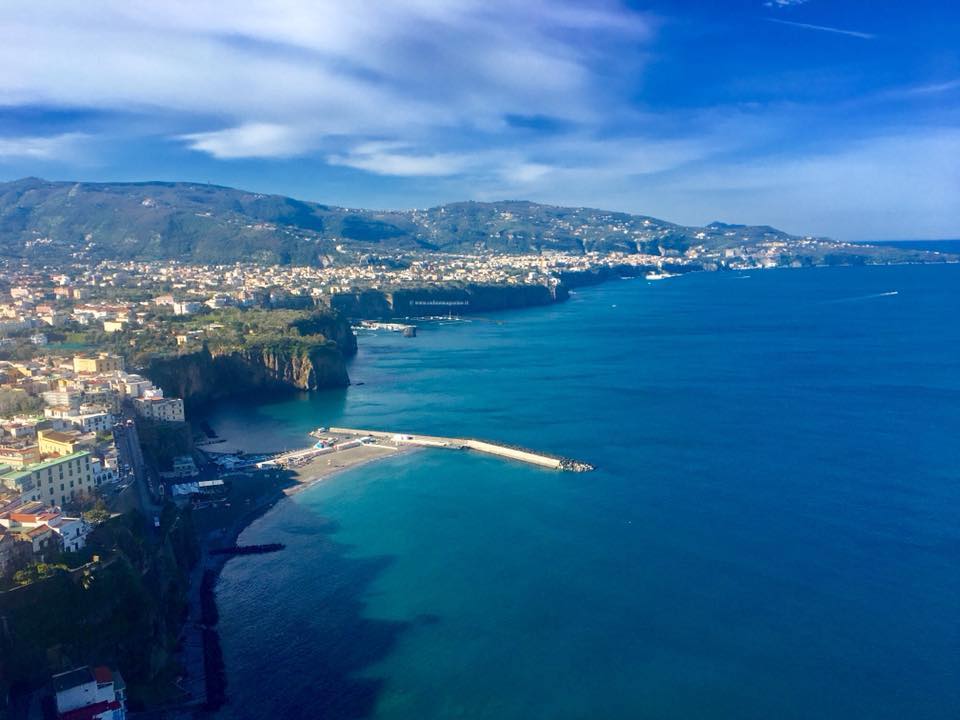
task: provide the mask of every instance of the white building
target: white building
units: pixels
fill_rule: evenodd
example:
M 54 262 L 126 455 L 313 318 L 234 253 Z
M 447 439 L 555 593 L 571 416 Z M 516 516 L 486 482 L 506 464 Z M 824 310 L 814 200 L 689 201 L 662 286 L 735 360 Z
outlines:
M 0 525 L 6 530 L 28 537 L 56 537 L 56 542 L 60 549 L 71 552 L 84 548 L 91 526 L 81 518 L 64 516 L 59 507 L 49 507 L 40 502 L 29 502 L 17 506 L 10 511 L 0 513 Z
M 57 718 L 83 718 L 83 720 L 126 720 L 126 686 L 120 673 L 103 666 L 92 668 L 86 666 L 53 676 L 52 683 L 55 694 Z
M 116 383 L 119 391 L 125 395 L 134 398 L 143 396 L 145 392 L 153 389 L 153 383 L 149 380 L 137 374 L 125 373 L 118 377 Z
M 172 305 L 173 311 L 175 315 L 186 315 L 193 314 L 200 311 L 204 306 L 199 302 L 191 301 L 184 301 L 182 302 L 174 302 Z
M 48 407 L 43 410 L 46 418 L 65 421 L 74 428 L 86 432 L 102 433 L 110 431 L 114 423 L 113 415 L 107 412 L 75 413 L 68 407 Z
M 134 399 L 134 407 L 140 416 L 160 422 L 184 422 L 185 418 L 183 400 L 178 398 L 146 397 Z
M 114 483 L 119 479 L 116 470 L 116 463 L 114 462 L 112 467 L 104 460 L 95 457 L 91 459 L 91 471 L 93 475 L 94 485 L 99 487 L 105 484 Z
M 55 519 L 48 521 L 47 525 L 53 529 L 60 537 L 64 551 L 71 552 L 78 551 L 85 547 L 86 539 L 91 529 L 90 525 L 80 517 L 67 517 L 62 515 Z

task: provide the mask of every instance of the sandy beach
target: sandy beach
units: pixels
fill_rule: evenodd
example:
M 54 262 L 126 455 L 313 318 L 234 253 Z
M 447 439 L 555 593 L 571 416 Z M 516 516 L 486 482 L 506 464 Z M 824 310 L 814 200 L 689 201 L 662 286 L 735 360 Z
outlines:
M 288 471 L 297 484 L 284 490 L 285 494 L 290 495 L 301 491 L 339 472 L 381 459 L 418 449 L 410 446 L 392 446 L 379 444 L 377 445 L 360 445 L 317 457 L 304 465 L 296 468 L 292 468 Z

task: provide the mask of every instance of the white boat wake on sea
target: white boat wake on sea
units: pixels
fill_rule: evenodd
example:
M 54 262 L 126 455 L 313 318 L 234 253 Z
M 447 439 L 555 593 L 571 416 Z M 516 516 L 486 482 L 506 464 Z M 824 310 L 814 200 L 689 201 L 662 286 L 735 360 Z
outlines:
M 890 297 L 899 295 L 899 291 L 895 290 L 884 292 L 846 298 L 843 298 L 823 301 L 823 303 L 828 304 L 855 302 L 866 300 L 877 299 L 885 297 Z

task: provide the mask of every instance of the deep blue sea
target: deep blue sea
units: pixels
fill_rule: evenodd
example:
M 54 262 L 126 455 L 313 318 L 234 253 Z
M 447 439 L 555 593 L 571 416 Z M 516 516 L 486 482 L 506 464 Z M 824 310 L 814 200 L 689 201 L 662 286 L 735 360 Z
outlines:
M 306 445 L 310 428 L 333 424 L 496 439 L 587 460 L 599 466 L 592 474 L 559 473 L 467 453 L 428 449 L 345 472 L 276 506 L 244 532 L 241 542 L 286 542 L 283 553 L 230 559 L 217 588 L 230 702 L 217 717 L 552 720 L 841 719 L 954 720 L 960 716 L 960 265 L 817 269 L 692 275 L 656 282 L 625 280 L 579 290 L 567 303 L 447 324 L 423 324 L 415 340 L 392 334 L 363 334 L 350 377 L 363 385 L 268 405 L 224 405 L 210 420 L 221 433 L 270 449 Z

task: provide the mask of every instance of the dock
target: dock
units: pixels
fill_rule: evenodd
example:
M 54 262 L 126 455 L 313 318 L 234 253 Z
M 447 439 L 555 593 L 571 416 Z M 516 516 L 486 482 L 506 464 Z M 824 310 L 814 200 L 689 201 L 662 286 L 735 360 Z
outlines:
M 324 435 L 345 438 L 339 444 L 358 442 L 369 443 L 381 443 L 390 446 L 398 446 L 402 445 L 474 451 L 552 469 L 575 472 L 586 472 L 595 469 L 589 463 L 543 453 L 525 448 L 470 438 L 458 438 L 390 432 L 353 428 L 331 427 L 313 432 L 313 436 Z

